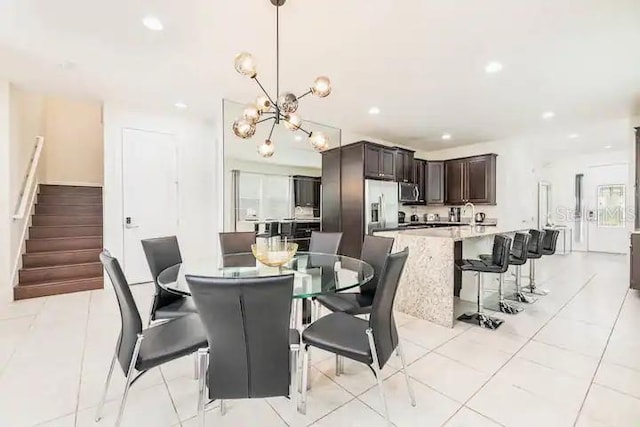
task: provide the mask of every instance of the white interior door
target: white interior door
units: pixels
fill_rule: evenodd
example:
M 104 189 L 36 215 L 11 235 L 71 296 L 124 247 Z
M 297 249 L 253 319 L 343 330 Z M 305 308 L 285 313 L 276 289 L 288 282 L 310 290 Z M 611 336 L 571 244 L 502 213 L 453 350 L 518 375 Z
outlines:
M 587 251 L 617 253 L 624 253 L 628 251 L 628 234 L 626 210 L 626 202 L 627 192 L 633 190 L 628 188 L 628 164 L 615 164 L 614 165 L 594 166 L 589 168 L 585 176 L 585 198 L 587 209 L 585 217 L 587 221 Z
M 141 239 L 172 235 L 176 235 L 178 230 L 177 148 L 174 135 L 133 129 L 123 129 L 122 140 L 123 166 L 123 218 L 124 252 L 123 268 L 130 283 L 140 283 L 152 280 L 141 244 Z

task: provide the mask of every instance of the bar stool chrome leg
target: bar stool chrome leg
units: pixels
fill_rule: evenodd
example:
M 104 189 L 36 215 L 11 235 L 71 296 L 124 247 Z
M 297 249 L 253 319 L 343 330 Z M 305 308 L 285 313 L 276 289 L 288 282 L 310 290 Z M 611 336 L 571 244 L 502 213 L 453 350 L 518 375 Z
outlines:
M 525 287 L 525 292 L 536 295 L 544 296 L 549 294 L 549 290 L 545 289 L 537 288 L 535 280 L 535 259 L 530 259 L 530 266 L 529 285 Z
M 499 301 L 498 306 L 501 312 L 508 314 L 516 314 L 524 310 L 520 307 L 509 303 L 505 300 L 504 295 L 504 274 L 499 274 Z
M 530 297 L 526 295 L 522 292 L 521 284 L 522 274 L 521 269 L 522 265 L 516 265 L 515 281 L 516 291 L 511 299 L 519 302 L 524 303 L 530 304 L 535 302 L 537 299 Z
M 490 329 L 496 329 L 505 321 L 501 319 L 491 317 L 485 314 L 483 300 L 484 290 L 483 275 L 478 272 L 477 277 L 478 298 L 477 299 L 477 313 L 466 313 L 458 317 L 458 320 Z

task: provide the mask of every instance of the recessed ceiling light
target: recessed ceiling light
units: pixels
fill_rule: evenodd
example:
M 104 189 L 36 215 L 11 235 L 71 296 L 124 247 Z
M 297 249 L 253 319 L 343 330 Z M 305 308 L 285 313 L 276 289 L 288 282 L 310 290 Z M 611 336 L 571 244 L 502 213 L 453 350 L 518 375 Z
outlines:
M 490 74 L 497 73 L 501 71 L 502 71 L 503 67 L 502 63 L 495 61 L 490 61 L 485 67 L 485 72 Z
M 177 108 L 180 109 L 185 109 L 189 106 L 183 102 L 177 102 L 173 105 Z
M 446 133 L 441 136 L 442 140 L 450 140 L 452 138 L 451 134 Z
M 551 119 L 555 117 L 555 113 L 552 111 L 547 111 L 543 113 L 542 116 L 543 119 L 547 120 Z
M 611 145 L 607 145 L 603 148 L 607 149 L 611 149 L 613 147 Z
M 371 107 L 368 112 L 368 113 L 372 115 L 376 115 L 380 114 L 380 109 L 377 107 Z
M 575 133 L 571 133 L 573 134 L 570 134 L 569 133 L 568 138 L 573 139 L 575 139 L 579 137 L 579 134 Z
M 301 140 L 303 139 L 301 135 L 296 135 L 294 138 L 295 140 L 299 142 L 299 141 L 303 141 Z
M 148 16 L 144 18 L 143 18 L 142 22 L 144 26 L 150 30 L 155 31 L 161 31 L 165 28 L 164 27 L 162 23 L 158 18 L 152 16 Z

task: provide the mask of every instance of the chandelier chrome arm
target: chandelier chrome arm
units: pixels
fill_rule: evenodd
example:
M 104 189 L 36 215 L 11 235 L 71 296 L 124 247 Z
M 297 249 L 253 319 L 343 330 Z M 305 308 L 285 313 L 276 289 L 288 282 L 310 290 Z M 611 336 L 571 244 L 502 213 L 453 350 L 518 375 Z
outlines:
M 313 93 L 313 92 L 310 88 L 308 91 L 299 96 L 297 96 L 297 98 L 298 100 L 308 95 Z
M 269 100 L 273 106 L 276 106 L 276 104 L 265 89 L 258 79 L 256 74 L 253 78 L 260 88 L 264 94 Z
M 270 116 L 272 117 L 268 117 L 260 120 L 255 123 L 257 124 L 268 121 L 273 120 L 277 119 L 276 118 L 275 116 Z M 275 127 L 275 123 L 274 121 L 274 125 Z

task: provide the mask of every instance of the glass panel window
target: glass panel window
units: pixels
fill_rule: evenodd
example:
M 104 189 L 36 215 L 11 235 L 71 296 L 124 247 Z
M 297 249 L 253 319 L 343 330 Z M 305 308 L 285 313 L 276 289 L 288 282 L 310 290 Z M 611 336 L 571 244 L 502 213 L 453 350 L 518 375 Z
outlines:
M 598 210 L 597 223 L 598 227 L 613 227 L 617 228 L 624 227 L 626 203 L 625 202 L 625 186 L 621 184 L 617 185 L 610 185 L 598 186 L 598 192 L 597 196 L 598 202 Z

